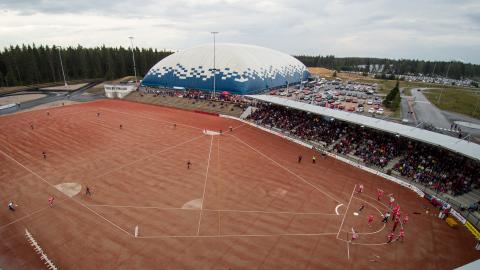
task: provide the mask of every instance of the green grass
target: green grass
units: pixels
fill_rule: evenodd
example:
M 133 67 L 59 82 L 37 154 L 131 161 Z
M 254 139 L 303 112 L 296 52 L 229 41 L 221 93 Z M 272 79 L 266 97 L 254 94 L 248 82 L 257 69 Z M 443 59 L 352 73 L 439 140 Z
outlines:
M 423 92 L 429 101 L 438 107 L 443 110 L 459 113 L 470 116 L 475 118 L 480 119 L 480 91 L 476 90 L 468 89 L 471 91 L 467 91 L 463 88 L 450 88 L 440 89 L 431 89 Z M 441 99 L 439 100 L 440 95 L 441 95 Z
M 406 88 L 403 88 L 403 95 L 406 96 L 412 96 L 412 91 L 411 93 L 412 88 L 408 87 L 404 87 Z

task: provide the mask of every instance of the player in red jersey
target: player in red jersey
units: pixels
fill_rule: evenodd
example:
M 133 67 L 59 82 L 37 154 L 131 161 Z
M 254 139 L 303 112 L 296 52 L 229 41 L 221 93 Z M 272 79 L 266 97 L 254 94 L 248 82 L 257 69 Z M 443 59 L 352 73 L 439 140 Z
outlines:
M 390 232 L 387 237 L 388 241 L 386 242 L 388 243 L 392 242 L 395 235 L 393 232 Z
M 358 188 L 357 189 L 356 193 L 362 193 L 364 189 L 364 188 L 363 184 L 359 184 Z
M 383 198 L 384 193 L 385 192 L 381 189 L 377 189 L 377 200 L 380 201 L 381 201 L 382 196 Z
M 48 203 L 51 208 L 53 206 L 54 198 L 53 196 L 50 196 L 48 200 Z
M 403 225 L 406 225 L 409 219 L 408 215 L 406 214 L 403 219 L 403 223 L 402 221 Z
M 374 216 L 373 215 L 369 215 L 368 218 L 368 226 L 370 227 L 374 220 Z
M 401 240 L 403 243 L 405 235 L 403 227 L 400 231 L 400 232 L 395 241 Z

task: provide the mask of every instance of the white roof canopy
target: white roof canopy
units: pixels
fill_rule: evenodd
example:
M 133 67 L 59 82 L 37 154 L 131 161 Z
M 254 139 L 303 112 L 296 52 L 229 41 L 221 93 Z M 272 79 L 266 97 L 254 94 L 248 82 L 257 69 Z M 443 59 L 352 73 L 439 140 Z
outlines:
M 444 148 L 456 153 L 469 157 L 476 160 L 480 160 L 480 145 L 475 143 L 470 142 L 449 136 L 418 128 L 400 124 L 376 118 L 360 115 L 355 113 L 331 109 L 327 108 L 269 95 L 248 95 L 246 96 L 257 100 L 292 108 L 320 115 L 337 119 L 343 121 L 383 131 L 426 143 Z

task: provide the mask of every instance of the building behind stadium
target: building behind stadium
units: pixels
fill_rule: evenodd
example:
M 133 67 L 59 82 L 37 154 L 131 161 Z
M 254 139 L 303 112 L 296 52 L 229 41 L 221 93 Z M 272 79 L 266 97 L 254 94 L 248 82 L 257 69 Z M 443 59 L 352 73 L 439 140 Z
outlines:
M 215 54 L 213 45 L 203 45 L 175 53 L 161 60 L 149 70 L 142 81 L 142 86 L 182 89 L 194 89 L 208 91 L 213 91 L 214 87 L 213 73 L 215 69 L 215 91 L 227 91 L 233 94 L 246 94 L 257 93 L 268 89 L 280 87 L 290 84 L 296 84 L 308 78 L 309 74 L 306 66 L 292 56 L 275 50 L 257 46 L 240 44 L 221 43 L 216 45 Z M 215 57 L 215 68 L 214 65 L 214 55 Z

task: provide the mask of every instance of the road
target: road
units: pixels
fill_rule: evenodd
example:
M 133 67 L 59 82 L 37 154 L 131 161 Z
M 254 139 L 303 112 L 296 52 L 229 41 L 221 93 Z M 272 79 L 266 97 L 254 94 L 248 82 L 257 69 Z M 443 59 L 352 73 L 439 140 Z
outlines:
M 415 116 L 418 123 L 422 122 L 424 123 L 428 123 L 438 128 L 450 129 L 451 123 L 445 116 L 440 109 L 439 109 L 434 105 L 430 103 L 420 90 L 424 89 L 412 89 L 411 91 L 413 100 L 412 105 Z
M 19 103 L 19 106 L 14 107 L 7 109 L 0 110 L 0 115 L 7 114 L 19 111 L 28 109 L 44 104 L 57 101 L 66 100 L 76 101 L 83 102 L 104 98 L 104 95 L 94 95 L 96 94 L 83 95 L 86 90 L 92 87 L 98 83 L 91 83 L 86 85 L 78 90 L 71 92 L 56 92 L 40 91 L 42 94 L 46 94 L 48 96 L 38 99 Z M 37 91 L 32 91 L 32 93 L 40 93 Z
M 402 121 L 402 123 L 405 119 L 408 120 L 408 124 L 416 125 L 417 124 L 417 120 L 415 114 L 409 112 L 413 111 L 412 110 L 411 105 L 412 107 L 413 98 L 408 96 L 401 95 L 401 104 L 400 102 L 402 117 L 401 115 Z

